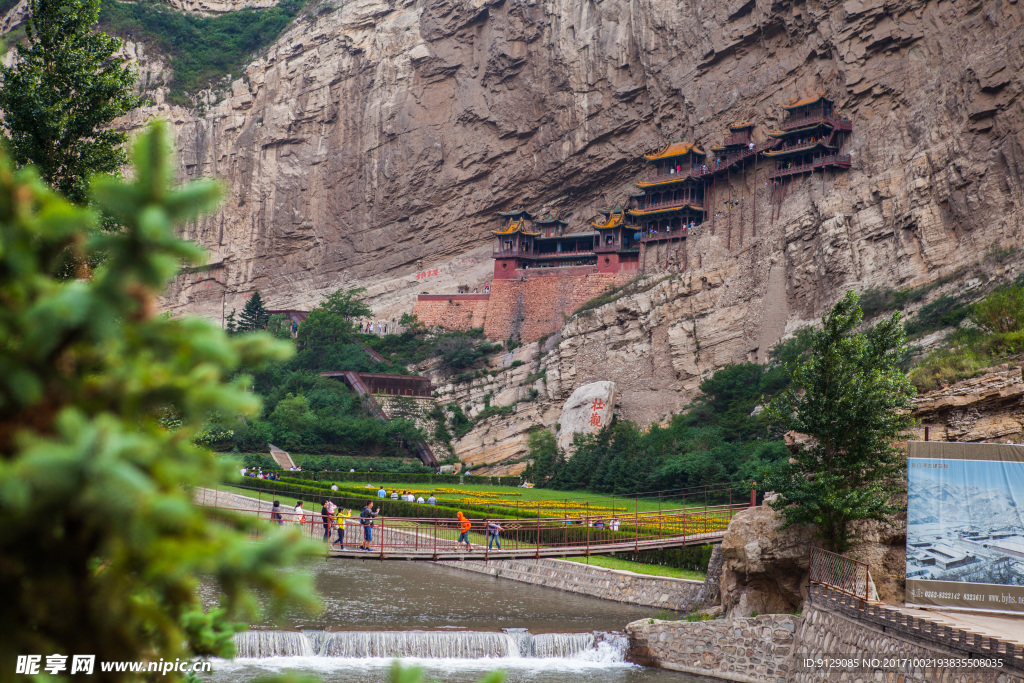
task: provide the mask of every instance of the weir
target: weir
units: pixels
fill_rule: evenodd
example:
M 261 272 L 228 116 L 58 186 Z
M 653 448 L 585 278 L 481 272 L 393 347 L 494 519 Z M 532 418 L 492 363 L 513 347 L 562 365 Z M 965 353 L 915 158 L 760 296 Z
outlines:
M 501 632 L 473 631 L 350 631 L 336 632 L 309 630 L 305 631 L 250 631 L 234 635 L 238 658 L 255 659 L 282 657 L 388 658 L 394 657 L 428 659 L 504 659 L 508 658 L 561 659 L 581 659 L 623 662 L 628 642 L 624 635 L 604 632 L 531 634 L 527 629 L 507 629 Z

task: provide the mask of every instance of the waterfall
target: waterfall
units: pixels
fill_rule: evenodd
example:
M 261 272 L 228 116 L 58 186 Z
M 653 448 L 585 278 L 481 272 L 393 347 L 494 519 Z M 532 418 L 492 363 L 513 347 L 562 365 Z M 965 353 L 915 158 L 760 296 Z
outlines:
M 491 632 L 460 632 L 408 631 L 404 632 L 341 632 L 331 634 L 321 654 L 334 657 L 403 657 L 457 659 L 498 658 L 519 655 L 518 643 L 507 634 Z
M 284 631 L 263 631 L 255 630 L 235 634 L 234 638 L 237 650 L 237 656 L 241 658 L 261 658 L 287 656 L 312 656 L 316 653 L 309 638 L 303 633 Z
M 590 633 L 554 633 L 552 634 L 540 634 L 533 636 L 532 651 L 532 656 L 539 658 L 567 658 L 576 656 L 583 652 L 593 649 L 595 644 L 595 635 Z
M 235 634 L 238 658 L 263 658 L 300 656 L 356 659 L 371 658 L 466 659 L 555 659 L 615 663 L 623 663 L 628 640 L 620 634 L 596 633 L 568 633 L 532 634 L 526 629 L 506 629 L 502 632 L 445 631 L 356 631 L 334 632 L 310 630 L 301 632 L 281 631 L 251 631 Z

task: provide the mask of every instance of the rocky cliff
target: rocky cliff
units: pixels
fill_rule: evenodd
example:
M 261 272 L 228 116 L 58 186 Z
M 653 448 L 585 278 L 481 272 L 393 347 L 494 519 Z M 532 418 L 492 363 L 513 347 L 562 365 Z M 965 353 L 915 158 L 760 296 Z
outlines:
M 691 396 L 702 375 L 724 363 L 758 357 L 788 330 L 819 315 L 845 289 L 923 284 L 984 260 L 989 249 L 1020 242 L 1022 209 L 1022 8 L 1017 2 L 731 0 L 722 2 L 646 0 L 356 0 L 312 9 L 210 104 L 204 115 L 162 106 L 177 124 L 183 175 L 222 177 L 230 193 L 222 211 L 189 227 L 184 234 L 211 249 L 210 268 L 182 277 L 167 295 L 169 308 L 219 317 L 258 287 L 274 308 L 306 308 L 339 286 L 365 286 L 380 317 L 411 311 L 414 294 L 483 286 L 491 270 L 487 230 L 495 210 L 511 204 L 559 208 L 576 227 L 628 188 L 641 170 L 640 153 L 675 137 L 717 142 L 729 123 L 750 119 L 762 133 L 779 122 L 785 102 L 820 90 L 853 122 L 851 170 L 789 182 L 781 205 L 772 204 L 763 172 L 732 180 L 732 190 L 756 203 L 729 232 L 701 227 L 689 238 L 687 264 L 667 253 L 647 266 L 651 286 L 569 322 L 550 361 L 549 388 L 560 401 L 582 382 L 615 378 L 623 414 L 647 422 L 678 408 Z

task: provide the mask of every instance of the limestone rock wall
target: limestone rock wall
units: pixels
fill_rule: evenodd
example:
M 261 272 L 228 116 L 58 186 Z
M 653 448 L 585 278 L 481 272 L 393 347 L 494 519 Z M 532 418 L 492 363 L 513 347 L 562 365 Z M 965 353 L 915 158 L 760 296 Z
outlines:
M 392 319 L 411 310 L 415 294 L 455 292 L 458 285 L 483 288 L 492 271 L 488 233 L 494 211 L 513 204 L 558 208 L 575 228 L 627 191 L 643 167 L 638 154 L 676 136 L 715 143 L 731 122 L 751 119 L 762 133 L 779 122 L 783 103 L 822 90 L 853 123 L 851 170 L 788 181 L 781 204 L 773 204 L 763 171 L 716 187 L 715 197 L 744 197 L 745 213 L 722 216 L 690 235 L 684 267 L 679 250 L 653 253 L 644 265 L 647 275 L 668 275 L 660 285 L 568 322 L 548 380 L 559 396 L 582 383 L 615 377 L 624 416 L 650 423 L 677 409 L 693 395 L 701 377 L 727 362 L 761 357 L 788 330 L 815 318 L 847 288 L 917 286 L 984 259 L 990 248 L 1020 243 L 1022 209 L 1022 3 L 993 0 L 860 0 L 604 1 L 598 4 L 558 0 L 353 0 L 338 7 L 324 3 L 308 13 L 222 93 L 214 93 L 203 116 L 167 105 L 158 112 L 176 123 L 182 175 L 223 177 L 229 193 L 223 209 L 182 231 L 211 250 L 210 261 L 224 272 L 222 284 L 201 289 L 184 277 L 167 293 L 166 306 L 219 318 L 258 288 L 275 308 L 307 308 L 339 286 L 366 286 L 377 317 Z M 426 268 L 439 274 L 425 283 L 415 277 Z M 148 113 L 140 111 L 124 125 L 138 125 Z
M 980 442 L 999 442 L 1010 441 L 1016 443 L 1024 442 L 1024 370 L 1018 362 L 1005 364 L 995 371 L 918 396 L 915 400 L 915 414 L 922 423 L 917 430 L 917 438 L 924 439 L 924 427 L 928 427 L 929 439 L 939 441 Z

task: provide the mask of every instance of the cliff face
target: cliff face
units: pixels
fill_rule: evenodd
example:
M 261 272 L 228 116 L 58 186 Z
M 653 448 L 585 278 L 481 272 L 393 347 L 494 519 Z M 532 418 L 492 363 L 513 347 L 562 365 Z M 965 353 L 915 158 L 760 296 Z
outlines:
M 454 292 L 457 285 L 483 288 L 491 269 L 488 233 L 494 211 L 512 204 L 561 209 L 575 228 L 627 191 L 642 169 L 639 154 L 675 136 L 715 143 L 733 121 L 754 121 L 761 135 L 780 121 L 783 105 L 795 97 L 825 91 L 853 124 L 851 170 L 790 181 L 781 204 L 772 203 L 764 169 L 716 190 L 745 197 L 745 213 L 697 230 L 688 241 L 685 271 L 677 253 L 658 254 L 647 266 L 652 286 L 569 322 L 558 348 L 545 361 L 553 400 L 561 400 L 584 381 L 615 379 L 623 413 L 648 422 L 683 405 L 704 374 L 727 362 L 759 357 L 788 330 L 817 316 L 847 288 L 919 285 L 983 260 L 992 247 L 1020 243 L 1022 209 L 1022 7 L 1016 2 L 734 0 L 719 2 L 684 0 L 355 0 L 334 11 L 324 5 L 296 24 L 201 117 L 162 107 L 177 122 L 183 174 L 224 177 L 230 195 L 223 210 L 184 231 L 211 250 L 211 268 L 183 276 L 167 295 L 169 308 L 220 317 L 258 287 L 274 308 L 307 308 L 339 286 L 365 286 L 381 318 L 410 311 L 415 293 Z

